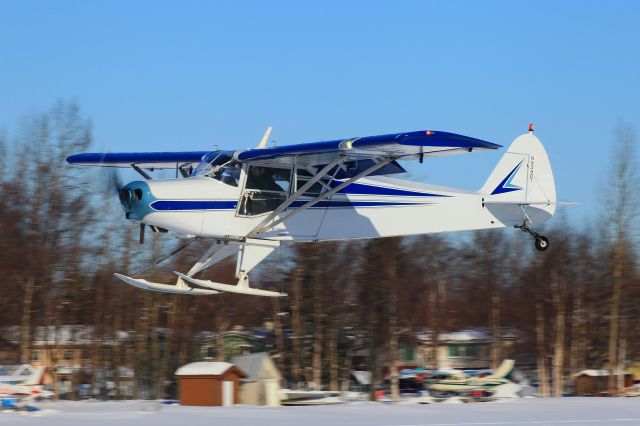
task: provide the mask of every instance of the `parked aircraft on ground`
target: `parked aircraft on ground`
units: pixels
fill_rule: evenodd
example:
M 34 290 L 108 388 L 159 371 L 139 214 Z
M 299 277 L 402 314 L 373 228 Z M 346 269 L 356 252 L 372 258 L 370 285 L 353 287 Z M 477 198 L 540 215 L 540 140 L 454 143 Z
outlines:
M 0 398 L 7 397 L 13 397 L 21 399 L 34 398 L 51 398 L 53 393 L 43 389 L 43 378 L 45 367 L 34 367 L 28 364 L 24 364 L 19 366 L 0 366 Z

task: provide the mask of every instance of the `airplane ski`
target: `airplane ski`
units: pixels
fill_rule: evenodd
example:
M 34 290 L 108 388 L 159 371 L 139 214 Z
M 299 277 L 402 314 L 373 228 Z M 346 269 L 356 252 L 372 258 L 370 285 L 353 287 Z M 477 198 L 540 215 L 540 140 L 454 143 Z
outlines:
M 269 297 L 277 297 L 286 296 L 286 293 L 282 293 L 252 288 L 249 285 L 249 278 L 248 273 L 264 259 L 280 246 L 279 241 L 273 241 L 248 238 L 241 242 L 237 242 L 231 241 L 227 247 L 234 247 L 234 252 L 237 252 L 236 277 L 239 282 L 235 285 L 219 283 L 208 280 L 195 279 L 191 276 L 195 274 L 193 269 L 186 274 L 175 272 L 181 279 L 194 285 L 217 291 Z
M 143 279 L 136 279 L 117 273 L 113 273 L 117 278 L 128 284 L 141 289 L 167 293 L 198 295 L 209 295 L 221 292 L 227 292 L 270 297 L 286 296 L 287 294 L 253 288 L 249 287 L 249 272 L 281 244 L 277 241 L 272 241 L 248 238 L 243 241 L 228 241 L 224 244 L 219 241 L 214 242 L 198 261 L 186 274 L 175 272 L 179 277 L 175 285 L 156 283 Z M 234 285 L 213 282 L 209 280 L 194 279 L 192 276 L 230 256 L 237 253 L 236 274 L 238 284 Z M 186 282 L 190 283 L 203 288 L 196 288 L 188 286 Z
M 187 286 L 181 278 L 176 285 L 171 285 L 156 283 L 143 279 L 135 279 L 118 273 L 114 273 L 114 276 L 126 283 L 135 287 L 158 292 L 178 294 L 201 295 L 208 295 L 217 294 L 218 291 L 207 289 L 200 289 Z
M 249 285 L 249 277 L 245 273 L 241 274 L 238 283 L 234 285 L 219 283 L 208 280 L 202 280 L 193 278 L 176 271 L 174 273 L 184 280 L 192 284 L 218 291 L 241 294 L 250 295 L 270 297 L 280 297 L 287 296 L 287 293 L 282 293 L 252 288 Z

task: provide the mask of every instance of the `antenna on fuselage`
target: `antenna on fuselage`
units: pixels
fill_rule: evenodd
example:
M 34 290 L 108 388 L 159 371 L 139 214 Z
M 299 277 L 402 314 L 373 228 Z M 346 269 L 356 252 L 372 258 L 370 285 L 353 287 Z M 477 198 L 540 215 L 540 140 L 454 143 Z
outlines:
M 266 131 L 257 147 L 258 149 L 262 149 L 266 148 L 272 129 L 272 128 L 270 125 L 266 130 Z

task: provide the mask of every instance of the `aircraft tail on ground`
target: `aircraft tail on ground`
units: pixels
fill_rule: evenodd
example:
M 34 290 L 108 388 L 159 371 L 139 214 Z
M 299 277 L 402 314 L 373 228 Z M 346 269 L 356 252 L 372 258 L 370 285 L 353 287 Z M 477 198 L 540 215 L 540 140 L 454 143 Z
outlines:
M 494 372 L 494 373 L 490 375 L 485 377 L 486 379 L 505 378 L 511 373 L 515 365 L 515 361 L 511 359 L 505 359 L 501 364 Z
M 484 196 L 485 204 L 499 220 L 507 225 L 514 225 L 522 222 L 525 215 L 533 222 L 542 222 L 554 215 L 556 208 L 556 190 L 551 166 L 545 150 L 540 140 L 531 131 L 515 139 L 501 159 L 479 192 Z

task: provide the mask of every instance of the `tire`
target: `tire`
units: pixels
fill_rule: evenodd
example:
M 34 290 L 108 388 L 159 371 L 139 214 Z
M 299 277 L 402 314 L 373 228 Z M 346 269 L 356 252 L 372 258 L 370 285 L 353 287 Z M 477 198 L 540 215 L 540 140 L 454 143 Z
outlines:
M 546 251 L 549 247 L 549 241 L 546 237 L 542 236 L 538 236 L 535 240 L 535 246 L 537 250 L 542 251 Z

